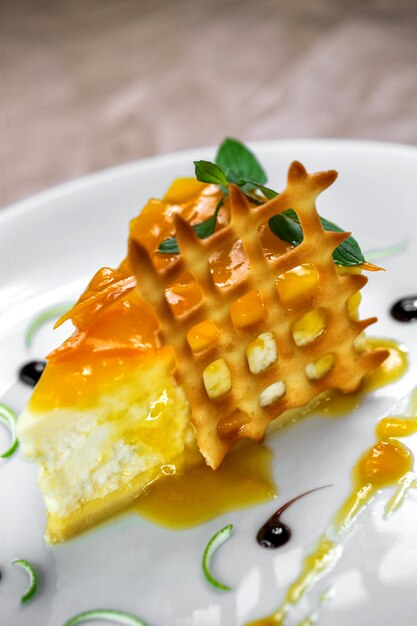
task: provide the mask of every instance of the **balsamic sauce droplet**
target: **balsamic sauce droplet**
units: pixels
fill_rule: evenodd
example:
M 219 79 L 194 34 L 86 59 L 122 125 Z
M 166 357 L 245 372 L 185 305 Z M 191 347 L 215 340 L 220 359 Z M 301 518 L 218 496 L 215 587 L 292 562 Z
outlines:
M 272 516 L 259 530 L 256 537 L 258 544 L 265 548 L 277 548 L 288 542 L 291 537 L 291 529 L 287 526 Z
M 405 297 L 395 302 L 390 311 L 392 317 L 398 321 L 405 322 L 411 322 L 417 320 L 417 295 Z
M 281 514 L 293 503 L 303 497 L 313 492 L 332 486 L 333 485 L 326 485 L 312 489 L 303 493 L 292 499 L 279 508 L 266 522 L 259 530 L 256 537 L 257 542 L 263 547 L 268 548 L 277 548 L 288 542 L 291 537 L 291 529 L 280 520 Z
M 46 361 L 42 360 L 38 360 L 36 361 L 31 361 L 27 363 L 20 368 L 18 376 L 20 381 L 34 388 L 41 376 L 46 366 Z

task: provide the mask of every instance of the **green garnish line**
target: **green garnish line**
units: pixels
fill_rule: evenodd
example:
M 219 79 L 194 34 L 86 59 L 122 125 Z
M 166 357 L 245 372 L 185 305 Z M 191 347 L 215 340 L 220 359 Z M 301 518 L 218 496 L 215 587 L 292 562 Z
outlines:
M 0 458 L 8 458 L 12 456 L 18 448 L 19 444 L 16 433 L 16 429 L 17 417 L 15 413 L 9 407 L 2 403 L 0 403 L 0 420 L 10 431 L 12 440 L 11 445 L 6 451 L 0 454 Z
M 65 622 L 63 626 L 75 626 L 91 620 L 97 620 L 112 621 L 118 624 L 129 626 L 148 626 L 148 624 L 138 617 L 124 611 L 111 609 L 96 609 L 92 610 L 86 611 L 77 614 Z
M 366 253 L 367 260 L 372 261 L 393 256 L 404 251 L 407 246 L 407 242 L 408 241 L 404 240 L 400 242 L 391 246 L 385 248 L 372 250 Z
M 277 192 L 265 186 L 267 175 L 254 154 L 241 142 L 232 138 L 226 138 L 220 146 L 217 152 L 214 163 L 209 161 L 194 161 L 196 179 L 205 183 L 218 185 L 223 194 L 223 201 L 229 195 L 228 185 L 232 183 L 236 184 L 249 200 L 259 205 L 278 196 Z M 299 245 L 303 239 L 303 232 L 296 212 L 291 208 L 269 219 L 269 226 L 273 234 L 283 241 L 287 242 L 294 246 Z M 335 263 L 343 266 L 355 266 L 365 263 L 365 258 L 358 244 L 354 237 L 350 236 L 333 251 L 333 258 Z M 210 222 L 213 217 L 193 227 L 199 238 L 203 239 L 213 234 L 215 225 Z M 158 251 L 167 254 L 178 254 L 179 250 L 175 236 L 160 242 Z M 343 232 L 345 230 L 325 218 L 320 217 L 323 228 L 327 231 L 334 232 Z M 371 259 L 379 258 L 371 255 Z M 212 228 L 207 227 L 209 222 Z
M 222 591 L 231 591 L 232 588 L 222 583 L 215 578 L 211 572 L 211 561 L 218 548 L 230 538 L 233 528 L 233 524 L 229 524 L 214 534 L 208 543 L 204 551 L 202 559 L 202 569 L 207 582 L 215 588 Z
M 29 586 L 27 590 L 20 600 L 21 604 L 25 604 L 33 598 L 37 592 L 38 588 L 38 575 L 36 571 L 33 567 L 27 560 L 21 559 L 15 559 L 11 564 L 21 566 L 27 574 L 29 578 Z
M 71 307 L 72 303 L 63 303 L 50 308 L 43 311 L 33 319 L 27 328 L 25 334 L 25 344 L 27 348 L 31 347 L 33 343 L 34 337 L 37 332 L 41 326 L 50 321 L 56 319 L 60 317 L 68 311 Z

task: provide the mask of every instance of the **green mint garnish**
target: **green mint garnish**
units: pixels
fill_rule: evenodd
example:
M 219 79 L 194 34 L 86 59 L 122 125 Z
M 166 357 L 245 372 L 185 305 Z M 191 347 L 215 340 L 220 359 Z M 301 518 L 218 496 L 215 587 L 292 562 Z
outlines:
M 378 260 L 384 258 L 390 257 L 402 252 L 406 249 L 407 245 L 407 241 L 403 240 L 396 244 L 389 246 L 385 248 L 372 250 L 367 252 L 367 260 L 370 261 Z
M 229 182 L 226 176 L 221 168 L 217 164 L 207 161 L 199 160 L 201 161 L 194 161 L 195 169 L 195 175 L 197 179 L 202 182 L 212 184 L 216 184 L 223 188 L 227 190 L 227 187 Z
M 10 432 L 11 438 L 11 443 L 8 449 L 2 453 L 0 453 L 0 458 L 6 459 L 12 456 L 16 451 L 19 445 L 16 432 L 17 416 L 9 407 L 4 404 L 0 402 L 0 422 L 6 426 Z
M 27 590 L 21 598 L 21 604 L 24 604 L 28 602 L 36 595 L 38 588 L 38 583 L 39 577 L 37 572 L 33 566 L 25 559 L 16 559 L 11 563 L 14 565 L 18 565 L 23 568 L 28 576 L 29 580 L 29 585 Z
M 218 185 L 223 194 L 223 200 L 217 206 L 213 216 L 202 223 L 192 226 L 199 238 L 203 239 L 209 236 L 214 232 L 218 211 L 229 193 L 228 188 L 229 183 L 236 184 L 252 203 L 261 204 L 276 197 L 278 193 L 264 185 L 267 181 L 266 173 L 254 154 L 241 142 L 232 138 L 226 138 L 220 146 L 216 154 L 215 163 L 208 161 L 195 161 L 195 174 L 198 181 Z M 303 232 L 296 211 L 289 209 L 269 219 L 269 226 L 273 234 L 282 240 L 296 246 L 303 242 Z M 363 264 L 366 260 L 357 242 L 351 235 L 332 253 L 335 263 L 345 266 L 354 266 Z M 178 254 L 179 250 L 175 236 L 160 243 L 158 251 L 167 254 Z M 340 227 L 324 218 L 320 217 L 323 228 L 327 231 L 336 232 L 345 232 Z
M 229 524 L 215 533 L 207 544 L 204 551 L 202 559 L 202 568 L 204 576 L 208 583 L 216 589 L 223 591 L 232 591 L 231 587 L 222 583 L 216 578 L 214 576 L 211 571 L 211 562 L 214 555 L 220 546 L 228 540 L 232 534 L 233 528 L 233 524 Z
M 226 138 L 220 146 L 216 155 L 215 162 L 220 169 L 224 172 L 229 182 L 235 182 L 235 178 L 251 181 L 256 181 L 255 185 L 264 185 L 267 181 L 267 175 L 255 156 L 244 144 L 237 140 L 232 138 Z
M 111 621 L 112 623 L 127 626 L 149 626 L 141 619 L 134 615 L 121 610 L 109 609 L 94 609 L 92 610 L 84 611 L 75 615 L 66 621 L 63 626 L 77 626 L 86 622 L 88 622 L 100 620 L 100 622 L 105 621 Z
M 31 322 L 27 328 L 25 332 L 25 343 L 27 348 L 30 348 L 32 345 L 34 337 L 37 332 L 41 326 L 50 321 L 59 318 L 70 310 L 74 303 L 65 303 L 56 305 L 39 313 Z
M 282 240 L 287 242 L 294 246 L 299 245 L 303 240 L 303 231 L 298 217 L 294 210 L 290 209 L 269 219 L 269 226 L 272 232 Z M 364 263 L 365 259 L 357 242 L 352 236 L 350 236 L 332 252 L 335 263 L 345 266 L 354 266 Z M 345 232 L 341 228 L 323 217 L 320 217 L 321 224 L 326 231 L 335 232 Z

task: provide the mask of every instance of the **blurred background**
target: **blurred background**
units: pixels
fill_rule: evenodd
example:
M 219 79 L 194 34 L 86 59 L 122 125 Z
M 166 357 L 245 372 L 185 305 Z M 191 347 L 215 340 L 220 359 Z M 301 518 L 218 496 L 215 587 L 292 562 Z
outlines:
M 218 142 L 228 134 L 245 140 L 320 137 L 357 138 L 417 144 L 417 0 L 0 0 L 0 208 L 38 191 L 92 171 L 139 158 Z

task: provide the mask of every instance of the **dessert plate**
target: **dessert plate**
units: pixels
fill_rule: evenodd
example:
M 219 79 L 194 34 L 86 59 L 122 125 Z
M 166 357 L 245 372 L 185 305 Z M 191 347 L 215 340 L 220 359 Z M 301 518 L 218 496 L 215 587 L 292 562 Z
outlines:
M 267 171 L 272 188 L 283 189 L 289 163 L 297 158 L 311 171 L 338 169 L 339 180 L 317 200 L 320 213 L 353 233 L 365 252 L 385 251 L 385 258 L 376 261 L 388 271 L 372 274 L 363 294 L 361 318 L 378 314 L 379 321 L 368 334 L 397 340 L 409 349 L 409 369 L 399 381 L 370 393 L 353 412 L 334 418 L 316 412 L 296 424 L 270 436 L 267 443 L 274 453 L 273 469 L 279 492 L 277 501 L 230 513 L 188 530 L 174 531 L 161 528 L 133 514 L 126 514 L 62 545 L 52 547 L 43 543 L 45 516 L 34 468 L 16 455 L 0 462 L 0 623 L 9 626 L 62 626 L 74 613 L 97 608 L 119 609 L 138 615 L 150 626 L 242 626 L 277 609 L 306 555 L 351 490 L 351 469 L 361 453 L 374 443 L 375 423 L 417 383 L 417 326 L 392 320 L 389 309 L 396 300 L 416 293 L 417 249 L 416 244 L 417 148 L 355 141 L 301 141 L 260 142 L 251 146 Z M 116 266 L 125 255 L 129 219 L 135 216 L 149 197 L 161 197 L 174 177 L 193 175 L 193 159 L 212 159 L 215 150 L 208 148 L 141 161 L 94 174 L 35 196 L 0 212 L 0 399 L 19 414 L 31 391 L 16 379 L 19 367 L 28 360 L 40 358 L 65 338 L 66 327 L 52 333 L 52 324 L 42 327 L 29 350 L 23 338 L 29 321 L 40 311 L 58 303 L 74 301 L 93 273 L 102 265 Z M 350 626 L 355 622 L 369 626 L 408 625 L 417 605 L 417 493 L 411 489 L 402 507 L 388 519 L 384 519 L 385 493 L 377 497 L 359 517 L 346 540 L 343 554 L 333 569 L 323 575 L 288 616 L 284 625 L 312 624 L 316 619 L 321 626 Z M 256 531 L 281 504 L 303 492 L 329 483 L 333 486 L 301 499 L 285 513 L 285 522 L 292 527 L 292 539 L 276 551 L 262 549 L 255 541 Z M 217 554 L 213 563 L 217 576 L 234 588 L 229 593 L 210 588 L 201 571 L 201 558 L 206 544 L 215 532 L 231 522 L 235 526 L 232 536 Z M 29 604 L 19 606 L 27 581 L 11 564 L 14 558 L 28 559 L 40 573 L 40 592 Z M 7 446 L 7 433 L 0 429 L 1 450 Z M 411 437 L 407 444 L 413 450 L 417 446 Z

